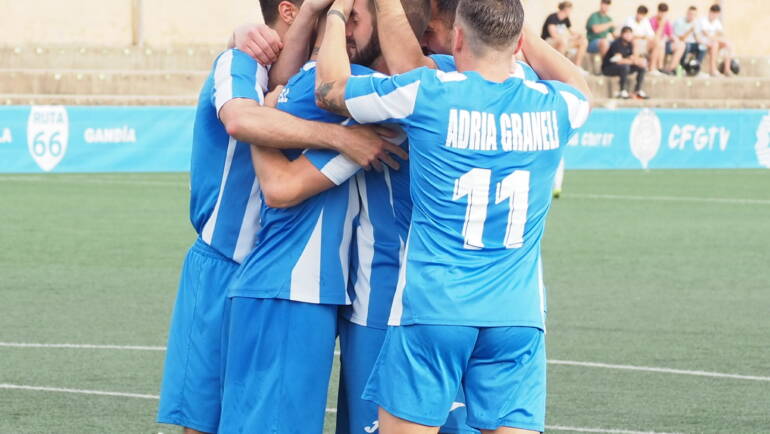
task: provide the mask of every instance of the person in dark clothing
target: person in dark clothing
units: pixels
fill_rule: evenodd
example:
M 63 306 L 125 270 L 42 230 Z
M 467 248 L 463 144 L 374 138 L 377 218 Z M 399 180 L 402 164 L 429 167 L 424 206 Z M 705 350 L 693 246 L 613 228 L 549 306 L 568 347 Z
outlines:
M 587 51 L 588 41 L 585 35 L 572 30 L 572 24 L 570 19 L 570 15 L 573 7 L 572 3 L 568 1 L 561 1 L 558 6 L 558 11 L 548 16 L 542 28 L 541 37 L 563 55 L 567 56 L 571 51 L 575 52 L 573 61 L 578 67 L 582 69 L 582 63 Z
M 623 99 L 629 99 L 631 96 L 628 91 L 628 76 L 633 73 L 637 74 L 635 91 L 633 97 L 639 99 L 649 99 L 647 95 L 642 89 L 645 75 L 647 71 L 647 61 L 641 56 L 634 54 L 633 42 L 634 38 L 633 30 L 627 26 L 621 30 L 621 36 L 613 42 L 610 47 L 603 60 L 602 67 L 602 73 L 606 76 L 620 76 L 620 89 L 619 97 Z

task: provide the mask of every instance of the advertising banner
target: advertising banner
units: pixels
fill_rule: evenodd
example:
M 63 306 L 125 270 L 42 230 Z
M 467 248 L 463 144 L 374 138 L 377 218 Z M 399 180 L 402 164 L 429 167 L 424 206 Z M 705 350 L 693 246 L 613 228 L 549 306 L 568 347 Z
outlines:
M 191 107 L 162 107 L 10 106 L 0 108 L 0 173 L 81 172 L 168 172 L 189 170 L 195 108 Z M 567 169 L 637 169 L 770 168 L 770 112 L 759 110 L 639 110 L 627 109 L 613 110 L 595 109 L 585 127 L 566 145 L 565 160 Z

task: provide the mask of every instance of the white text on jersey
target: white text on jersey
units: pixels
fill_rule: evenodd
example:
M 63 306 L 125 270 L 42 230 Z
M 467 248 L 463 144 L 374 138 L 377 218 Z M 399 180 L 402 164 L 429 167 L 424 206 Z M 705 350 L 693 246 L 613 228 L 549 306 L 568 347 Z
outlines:
M 494 114 L 490 113 L 457 109 L 451 109 L 449 115 L 447 137 L 445 146 L 458 149 L 480 151 L 498 151 L 499 147 L 504 152 L 525 152 L 554 150 L 559 148 L 559 132 L 556 111 L 513 113 L 502 113 L 499 118 L 499 126 Z M 498 129 L 500 133 L 500 145 L 497 141 Z

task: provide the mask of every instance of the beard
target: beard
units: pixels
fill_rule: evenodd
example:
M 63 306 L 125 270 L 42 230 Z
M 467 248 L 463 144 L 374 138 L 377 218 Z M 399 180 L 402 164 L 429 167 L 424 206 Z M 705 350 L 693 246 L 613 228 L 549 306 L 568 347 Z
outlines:
M 351 58 L 351 63 L 366 66 L 370 66 L 381 54 L 381 50 L 377 30 L 375 26 L 369 42 L 367 45 L 361 48 L 357 47 L 355 53 Z

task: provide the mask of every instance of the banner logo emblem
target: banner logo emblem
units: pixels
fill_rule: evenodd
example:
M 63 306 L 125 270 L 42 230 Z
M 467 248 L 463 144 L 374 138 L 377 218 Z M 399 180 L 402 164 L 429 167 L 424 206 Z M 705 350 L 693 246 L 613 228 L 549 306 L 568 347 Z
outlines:
M 629 136 L 631 151 L 635 158 L 639 160 L 644 169 L 649 169 L 649 163 L 657 154 L 660 148 L 662 139 L 662 129 L 660 121 L 657 115 L 651 109 L 643 109 L 637 116 L 632 123 Z
M 32 106 L 29 115 L 27 129 L 28 150 L 34 160 L 42 170 L 48 172 L 54 169 L 66 154 L 69 132 L 69 123 L 66 109 L 62 106 Z
M 758 161 L 761 166 L 768 168 L 770 168 L 770 112 L 767 115 L 763 117 L 760 123 L 756 134 L 757 140 L 755 147 Z

